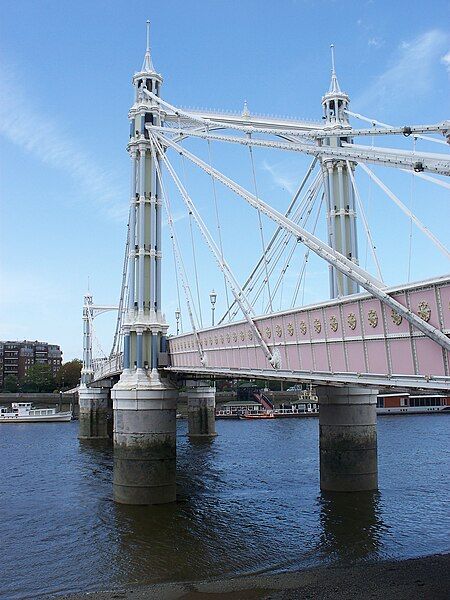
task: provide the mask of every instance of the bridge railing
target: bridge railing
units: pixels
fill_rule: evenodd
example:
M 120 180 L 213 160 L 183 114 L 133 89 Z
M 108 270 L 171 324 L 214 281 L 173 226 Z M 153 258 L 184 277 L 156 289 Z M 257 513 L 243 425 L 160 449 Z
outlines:
M 98 359 L 94 361 L 94 373 L 93 380 L 96 381 L 107 378 L 110 376 L 115 375 L 121 372 L 123 368 L 123 355 L 124 354 L 120 353 L 106 359 Z

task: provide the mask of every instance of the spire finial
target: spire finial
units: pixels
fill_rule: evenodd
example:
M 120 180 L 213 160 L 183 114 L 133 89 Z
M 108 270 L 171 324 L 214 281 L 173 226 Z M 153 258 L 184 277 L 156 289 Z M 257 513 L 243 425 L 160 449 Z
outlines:
M 335 59 L 334 48 L 334 44 L 332 44 L 330 45 L 331 53 L 332 73 L 333 74 L 335 75 Z
M 150 20 L 146 20 L 146 50 L 142 67 L 142 72 L 147 72 L 151 73 L 155 72 L 152 62 L 150 52 Z
M 329 93 L 341 93 L 341 90 L 337 79 L 335 67 L 335 59 L 334 44 L 330 44 L 331 56 L 331 61 L 332 65 L 331 80 L 329 91 Z

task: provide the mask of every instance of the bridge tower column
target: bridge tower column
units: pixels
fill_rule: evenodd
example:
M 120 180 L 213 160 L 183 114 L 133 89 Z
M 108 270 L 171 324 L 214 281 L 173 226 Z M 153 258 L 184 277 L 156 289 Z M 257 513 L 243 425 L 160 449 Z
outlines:
M 192 439 L 205 439 L 214 437 L 217 435 L 215 427 L 215 386 L 208 381 L 198 380 L 186 380 L 187 394 L 188 426 L 188 436 Z
M 83 363 L 81 373 L 81 380 L 78 394 L 79 396 L 79 429 L 78 438 L 94 440 L 97 439 L 108 439 L 110 436 L 111 413 L 110 390 L 104 387 L 92 387 L 91 384 L 94 371 L 93 367 L 92 344 L 92 322 L 94 317 L 93 296 L 88 292 L 84 297 L 83 314 Z
M 144 88 L 159 97 L 162 78 L 153 67 L 149 46 L 149 22 L 147 22 L 147 48 L 141 70 L 132 79 L 135 91 L 135 101 L 129 113 L 131 127 L 128 148 L 132 162 L 129 232 L 128 275 L 128 303 L 123 320 L 124 356 L 123 371 L 119 381 L 112 389 L 114 417 L 114 500 L 126 504 L 158 504 L 176 501 L 175 471 L 176 451 L 176 406 L 178 391 L 158 370 L 166 353 L 166 335 L 168 327 L 161 308 L 161 273 L 162 247 L 161 238 L 162 200 L 155 164 L 152 158 L 150 140 L 146 125 L 162 125 L 162 116 L 159 105 L 145 96 Z
M 347 386 L 343 387 L 322 386 L 318 388 L 319 404 L 320 484 L 322 490 L 333 491 L 362 491 L 378 489 L 377 457 L 376 401 L 378 391 L 368 388 Z
M 344 256 L 358 264 L 358 253 L 355 204 L 354 192 L 346 161 L 327 158 L 322 160 L 322 171 L 324 183 L 327 211 L 328 242 L 331 247 Z M 329 131 L 330 136 L 323 139 L 322 144 L 332 147 L 341 147 L 343 143 L 350 142 L 350 138 L 346 135 L 345 128 L 350 127 L 346 113 L 349 103 L 349 98 L 347 94 L 341 91 L 336 75 L 334 61 L 334 50 L 332 45 L 332 75 L 329 91 L 322 97 L 322 104 L 324 113 L 325 129 Z M 330 287 L 330 294 L 331 298 L 353 294 L 359 292 L 359 286 L 352 280 L 345 276 L 330 265 L 329 269 Z M 351 169 L 355 168 L 354 163 L 349 163 Z

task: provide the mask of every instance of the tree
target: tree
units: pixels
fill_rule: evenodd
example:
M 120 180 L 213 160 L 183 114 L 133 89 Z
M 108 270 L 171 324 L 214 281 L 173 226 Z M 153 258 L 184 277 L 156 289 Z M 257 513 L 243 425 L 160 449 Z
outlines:
M 7 392 L 11 392 L 14 393 L 19 391 L 19 383 L 17 377 L 13 375 L 8 375 L 4 378 L 3 387 L 3 391 Z
M 69 389 L 73 388 L 78 385 L 81 375 L 82 361 L 78 359 L 74 359 L 63 364 L 58 371 L 55 378 L 55 384 L 58 389 Z
M 35 364 L 30 366 L 24 379 L 23 390 L 29 392 L 52 392 L 55 387 L 55 383 L 50 366 L 45 364 Z

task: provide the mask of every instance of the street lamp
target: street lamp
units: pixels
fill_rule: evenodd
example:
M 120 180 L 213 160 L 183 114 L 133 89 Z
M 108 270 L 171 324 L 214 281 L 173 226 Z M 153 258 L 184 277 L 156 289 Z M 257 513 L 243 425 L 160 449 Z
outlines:
M 212 326 L 214 326 L 214 318 L 215 304 L 217 299 L 217 295 L 213 288 L 213 290 L 209 293 L 211 305 L 212 319 Z
M 179 332 L 179 325 L 181 314 L 180 310 L 178 307 L 175 312 L 176 324 L 176 333 L 178 336 Z

